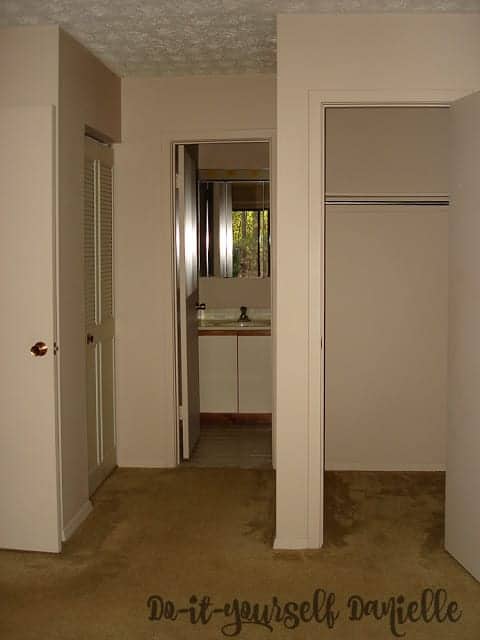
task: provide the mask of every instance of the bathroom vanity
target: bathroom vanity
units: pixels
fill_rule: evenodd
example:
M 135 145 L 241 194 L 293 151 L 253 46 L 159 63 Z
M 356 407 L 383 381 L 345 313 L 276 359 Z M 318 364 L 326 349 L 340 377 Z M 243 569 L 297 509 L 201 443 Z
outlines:
M 217 320 L 199 322 L 199 350 L 200 404 L 201 418 L 204 422 L 220 420 L 234 422 L 270 422 L 272 409 L 272 352 L 270 326 L 270 320 L 259 320 L 243 323 L 236 321 Z

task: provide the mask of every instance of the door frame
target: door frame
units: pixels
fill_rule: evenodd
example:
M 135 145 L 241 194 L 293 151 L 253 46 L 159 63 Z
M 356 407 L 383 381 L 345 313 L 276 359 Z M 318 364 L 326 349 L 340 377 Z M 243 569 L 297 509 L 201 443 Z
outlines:
M 325 277 L 325 198 L 326 194 L 325 183 L 326 154 L 325 135 L 325 113 L 327 108 L 342 107 L 360 108 L 365 107 L 449 107 L 452 102 L 475 92 L 475 89 L 441 90 L 415 89 L 399 90 L 393 89 L 332 91 L 310 90 L 308 96 L 308 228 L 309 235 L 308 256 L 309 267 L 308 284 L 309 309 L 308 314 L 308 416 L 307 420 L 308 440 L 307 498 L 307 531 L 309 548 L 321 548 L 324 541 L 324 524 L 325 426 Z
M 170 148 L 170 188 L 169 192 L 171 217 L 170 222 L 170 230 L 172 241 L 171 265 L 172 271 L 172 298 L 171 302 L 173 337 L 173 355 L 174 387 L 172 396 L 173 402 L 172 448 L 170 452 L 171 466 L 175 467 L 180 464 L 179 420 L 178 409 L 179 405 L 178 370 L 179 336 L 178 331 L 177 292 L 176 243 L 176 198 L 175 193 L 176 187 L 175 170 L 176 148 L 180 145 L 262 142 L 269 145 L 270 195 L 271 227 L 271 270 L 270 281 L 272 317 L 271 322 L 271 332 L 273 340 L 272 359 L 273 366 L 272 371 L 273 383 L 276 377 L 275 306 L 275 270 L 276 258 L 275 243 L 277 219 L 276 214 L 276 131 L 271 129 L 239 130 L 211 131 L 194 134 L 183 134 L 172 132 L 166 135 L 164 142 Z M 275 384 L 273 384 L 272 411 L 272 464 L 275 469 L 276 463 L 276 417 Z

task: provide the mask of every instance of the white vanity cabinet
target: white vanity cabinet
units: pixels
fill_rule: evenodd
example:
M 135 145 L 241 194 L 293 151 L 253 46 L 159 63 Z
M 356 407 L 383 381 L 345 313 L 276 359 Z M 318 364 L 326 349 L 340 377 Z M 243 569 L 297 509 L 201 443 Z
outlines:
M 200 413 L 249 414 L 270 414 L 272 410 L 272 358 L 271 337 L 267 335 L 221 335 L 217 332 L 211 335 L 200 334 L 199 342 Z
M 272 357 L 271 336 L 247 336 L 238 335 L 238 389 L 239 413 L 272 413 Z
M 199 340 L 199 366 L 200 388 L 200 412 L 205 413 L 238 413 L 238 386 L 237 363 L 237 335 L 200 335 Z

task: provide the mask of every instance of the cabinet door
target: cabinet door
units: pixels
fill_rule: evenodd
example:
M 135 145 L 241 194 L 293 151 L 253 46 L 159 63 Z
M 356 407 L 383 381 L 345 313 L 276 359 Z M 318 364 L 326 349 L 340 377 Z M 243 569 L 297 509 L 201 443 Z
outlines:
M 238 374 L 239 396 L 239 413 L 271 413 L 272 409 L 272 353 L 270 336 L 238 336 Z
M 238 409 L 237 374 L 237 337 L 229 335 L 225 336 L 199 336 L 200 412 L 205 413 L 236 413 Z

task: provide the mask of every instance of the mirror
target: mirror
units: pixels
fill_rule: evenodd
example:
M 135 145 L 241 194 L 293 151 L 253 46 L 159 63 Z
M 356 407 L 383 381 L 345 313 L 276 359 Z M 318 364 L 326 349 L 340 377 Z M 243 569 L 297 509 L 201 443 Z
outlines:
M 270 276 L 270 205 L 269 180 L 199 180 L 199 273 L 201 277 L 265 278 Z

